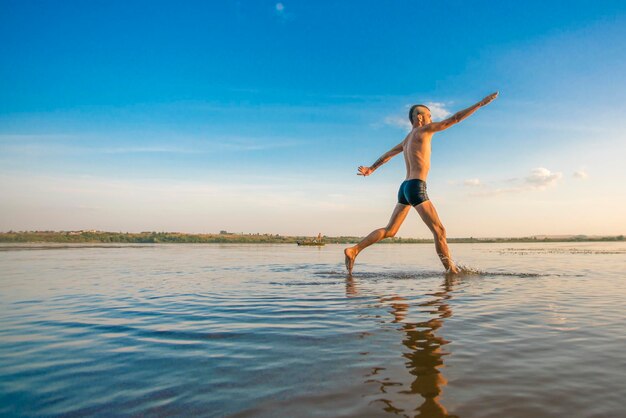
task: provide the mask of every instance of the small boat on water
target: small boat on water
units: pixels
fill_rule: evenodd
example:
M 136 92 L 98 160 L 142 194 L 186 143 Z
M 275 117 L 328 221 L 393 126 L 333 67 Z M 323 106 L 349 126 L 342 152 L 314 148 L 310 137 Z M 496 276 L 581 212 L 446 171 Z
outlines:
M 297 245 L 300 246 L 322 246 L 326 245 L 322 238 L 321 233 L 319 233 L 317 239 L 314 239 L 310 241 L 297 241 Z

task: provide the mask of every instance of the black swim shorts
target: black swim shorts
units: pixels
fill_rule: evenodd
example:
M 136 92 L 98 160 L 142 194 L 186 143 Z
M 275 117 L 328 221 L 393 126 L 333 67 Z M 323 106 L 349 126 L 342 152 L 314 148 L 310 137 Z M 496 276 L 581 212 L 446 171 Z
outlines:
M 411 179 L 403 182 L 400 187 L 398 194 L 398 203 L 406 205 L 416 206 L 424 202 L 429 200 L 426 189 L 426 182 L 420 179 Z

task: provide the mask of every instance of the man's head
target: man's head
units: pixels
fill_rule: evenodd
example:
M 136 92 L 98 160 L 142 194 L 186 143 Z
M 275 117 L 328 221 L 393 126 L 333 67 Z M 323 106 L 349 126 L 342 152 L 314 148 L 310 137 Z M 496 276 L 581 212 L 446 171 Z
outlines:
M 432 121 L 430 110 L 427 106 L 419 104 L 414 105 L 410 108 L 409 115 L 409 119 L 413 127 L 414 126 L 422 126 L 431 123 Z

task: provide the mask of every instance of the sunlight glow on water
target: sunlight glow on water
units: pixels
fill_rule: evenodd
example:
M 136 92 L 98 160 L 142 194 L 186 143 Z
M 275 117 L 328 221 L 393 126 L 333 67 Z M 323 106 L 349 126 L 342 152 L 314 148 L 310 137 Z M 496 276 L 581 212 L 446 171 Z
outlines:
M 342 246 L 311 248 L 286 245 L 164 245 L 58 248 L 0 248 L 0 416 L 82 415 L 319 416 L 500 417 L 619 416 L 626 396 L 626 354 L 626 318 L 624 314 L 626 245 L 622 243 L 452 244 L 453 256 L 471 272 L 456 278 L 445 277 L 431 245 L 377 245 L 360 254 L 352 279 L 344 275 Z

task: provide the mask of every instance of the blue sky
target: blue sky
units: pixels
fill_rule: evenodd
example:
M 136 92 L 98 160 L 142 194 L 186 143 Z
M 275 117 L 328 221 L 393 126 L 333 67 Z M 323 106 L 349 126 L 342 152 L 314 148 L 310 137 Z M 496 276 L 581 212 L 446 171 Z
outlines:
M 160 230 L 194 232 L 265 232 L 291 234 L 363 235 L 387 223 L 404 170 L 398 157 L 366 179 L 355 176 L 357 165 L 368 164 L 405 137 L 408 105 L 428 102 L 440 118 L 470 105 L 496 89 L 502 93 L 499 99 L 461 124 L 435 137 L 428 191 L 451 236 L 500 236 L 540 234 L 616 234 L 626 232 L 624 185 L 626 66 L 626 5 L 620 1 L 466 2 L 367 1 L 363 2 L 297 1 L 146 2 L 138 1 L 0 1 L 0 230 L 49 229 Z M 413 214 L 400 231 L 400 236 L 429 236 L 427 230 Z

